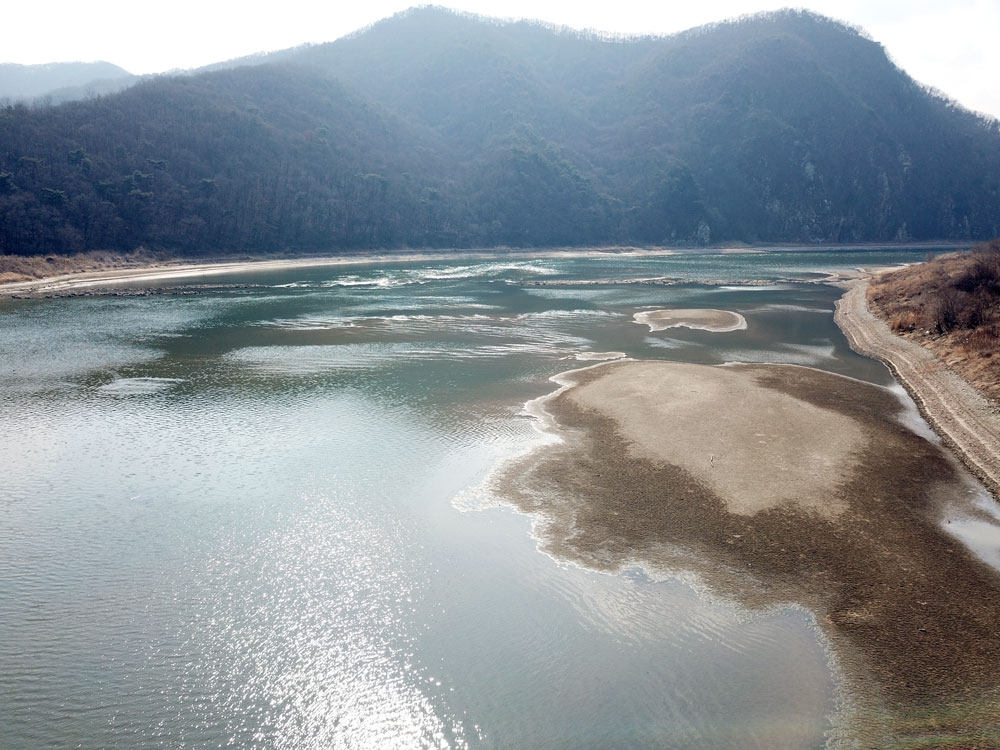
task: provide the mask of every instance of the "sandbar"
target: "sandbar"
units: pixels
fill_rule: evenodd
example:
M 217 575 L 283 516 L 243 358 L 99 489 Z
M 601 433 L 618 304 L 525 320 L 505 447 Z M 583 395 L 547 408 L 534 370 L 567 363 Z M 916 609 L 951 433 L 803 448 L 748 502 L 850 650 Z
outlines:
M 885 737 L 916 736 L 932 725 L 971 746 L 1000 732 L 1000 575 L 943 529 L 943 509 L 968 500 L 976 485 L 943 448 L 904 426 L 900 399 L 886 388 L 805 367 L 761 364 L 714 366 L 623 360 L 559 375 L 560 389 L 543 403 L 548 427 L 562 437 L 515 461 L 498 473 L 497 489 L 517 507 L 535 517 L 540 546 L 550 555 L 611 572 L 637 563 L 650 569 L 696 575 L 712 593 L 753 609 L 793 603 L 812 611 L 835 654 L 849 695 L 861 707 L 851 729 L 865 747 L 880 747 Z
M 838 515 L 843 503 L 826 490 L 851 474 L 855 456 L 868 449 L 868 434 L 853 420 L 833 410 L 821 408 L 759 384 L 754 372 L 745 368 L 711 368 L 681 363 L 637 362 L 631 367 L 612 370 L 572 390 L 567 398 L 579 408 L 612 417 L 621 436 L 628 444 L 631 455 L 659 464 L 677 465 L 721 499 L 730 513 L 749 515 L 788 503 L 828 516 Z M 665 439 L 664 426 L 669 423 L 671 439 Z M 768 471 L 747 471 L 756 465 Z
M 596 362 L 622 359 L 626 357 L 626 353 L 618 351 L 606 351 L 604 352 L 590 351 L 576 353 L 573 358 L 579 361 L 592 361 Z
M 747 320 L 738 313 L 730 311 L 710 309 L 659 309 L 634 313 L 634 322 L 640 324 L 648 326 L 650 331 L 654 332 L 679 327 L 716 332 L 727 332 L 747 329 Z

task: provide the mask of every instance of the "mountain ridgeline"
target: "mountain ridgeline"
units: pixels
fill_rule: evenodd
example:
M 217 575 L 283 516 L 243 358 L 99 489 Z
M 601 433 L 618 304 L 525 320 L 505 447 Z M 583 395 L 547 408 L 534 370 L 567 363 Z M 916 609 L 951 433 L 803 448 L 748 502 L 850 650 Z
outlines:
M 925 90 L 892 64 L 882 47 L 855 30 L 808 12 L 784 11 L 704 27 L 670 37 L 604 38 L 523 22 L 504 23 L 428 7 L 403 13 L 341 40 L 226 63 L 193 74 L 145 80 L 120 93 L 52 106 L 9 105 L 0 110 L 0 254 L 59 254 L 95 249 L 131 250 L 139 246 L 193 255 L 233 252 L 332 252 L 373 248 L 591 245 L 613 243 L 692 245 L 732 241 L 830 243 L 943 239 L 974 240 L 1000 235 L 1000 126 Z
M 70 62 L 35 65 L 23 65 L 8 63 L 0 63 L 0 98 L 16 101 L 30 101 L 41 98 L 47 103 L 56 103 L 98 94 L 114 93 L 137 81 L 138 77 L 111 63 L 100 61 L 91 63 Z

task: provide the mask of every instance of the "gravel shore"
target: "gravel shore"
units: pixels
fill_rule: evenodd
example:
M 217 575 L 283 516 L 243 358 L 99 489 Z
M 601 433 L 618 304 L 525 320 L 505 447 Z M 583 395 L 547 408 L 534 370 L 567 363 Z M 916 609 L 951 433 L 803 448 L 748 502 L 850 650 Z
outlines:
M 883 361 L 912 396 L 924 416 L 967 467 L 997 495 L 1000 490 L 1000 411 L 930 351 L 891 332 L 885 322 L 871 313 L 866 302 L 868 283 L 867 279 L 859 279 L 849 283 L 848 290 L 837 304 L 835 319 L 854 349 L 860 353 Z

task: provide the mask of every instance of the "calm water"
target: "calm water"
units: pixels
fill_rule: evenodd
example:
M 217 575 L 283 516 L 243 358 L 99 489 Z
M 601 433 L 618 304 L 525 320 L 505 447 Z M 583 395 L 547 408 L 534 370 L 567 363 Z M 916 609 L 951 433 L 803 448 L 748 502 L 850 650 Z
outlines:
M 831 318 L 838 289 L 788 281 L 828 270 L 923 259 L 924 252 L 873 252 L 821 253 L 398 263 L 220 276 L 207 281 L 260 285 L 166 297 L 0 301 L 0 747 L 531 748 L 683 747 L 688 748 L 822 747 L 837 731 L 836 681 L 807 614 L 792 610 L 752 614 L 701 597 L 683 574 L 656 581 L 635 570 L 613 577 L 561 564 L 537 552 L 529 520 L 503 508 L 478 506 L 473 489 L 496 461 L 538 438 L 521 404 L 552 389 L 548 377 L 575 366 L 578 352 L 616 350 L 637 357 L 703 362 L 756 361 L 805 364 L 888 385 L 885 368 L 851 353 Z M 642 306 L 723 308 L 743 313 L 749 330 L 718 334 L 678 329 L 651 334 L 631 318 Z M 609 282 L 666 275 L 693 282 L 667 288 Z M 784 280 L 764 287 L 704 286 L 698 279 Z

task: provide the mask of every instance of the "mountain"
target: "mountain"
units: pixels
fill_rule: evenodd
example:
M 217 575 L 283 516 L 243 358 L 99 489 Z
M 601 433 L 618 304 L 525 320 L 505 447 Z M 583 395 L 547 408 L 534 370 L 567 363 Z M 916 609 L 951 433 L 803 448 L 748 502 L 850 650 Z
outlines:
M 118 95 L 39 109 L 15 106 L 0 113 L 0 139 L 6 156 L 0 175 L 0 250 L 19 253 L 72 252 L 100 247 L 122 249 L 144 245 L 190 253 L 287 248 L 315 250 L 343 247 L 394 246 L 410 240 L 423 244 L 445 244 L 451 238 L 420 235 L 421 226 L 442 231 L 428 185 L 442 182 L 437 159 L 427 157 L 421 135 L 325 75 L 306 69 L 266 66 L 213 73 L 195 77 L 160 78 L 141 83 Z
M 783 11 L 707 26 L 669 37 L 620 38 L 574 32 L 528 22 L 501 22 L 430 7 L 405 12 L 341 40 L 224 63 L 190 75 L 146 80 L 119 94 L 47 107 L 10 106 L 0 111 L 0 253 L 26 253 L 152 247 L 192 254 L 231 251 L 325 251 L 371 247 L 588 245 L 605 243 L 838 242 L 983 239 L 1000 234 L 1000 126 L 929 92 L 892 64 L 882 47 L 857 30 L 805 11 Z
M 139 78 L 122 68 L 107 62 L 69 62 L 34 65 L 22 65 L 10 63 L 0 63 L 0 99 L 27 100 L 46 97 L 57 103 L 96 94 L 112 93 L 121 90 Z

